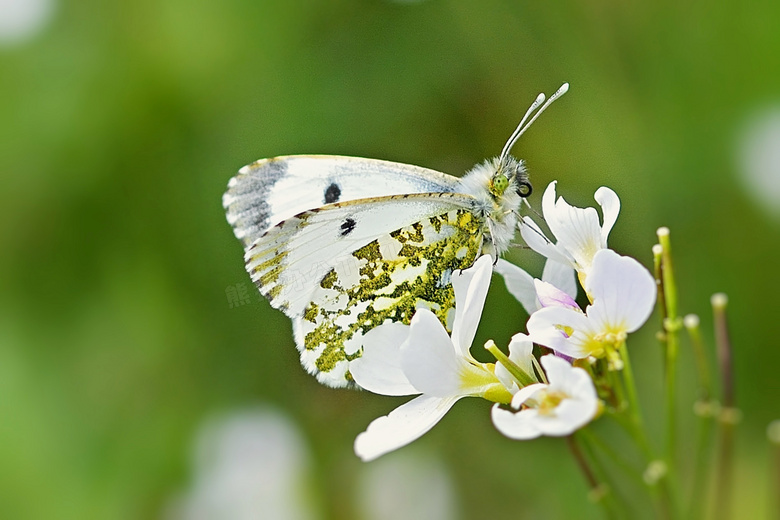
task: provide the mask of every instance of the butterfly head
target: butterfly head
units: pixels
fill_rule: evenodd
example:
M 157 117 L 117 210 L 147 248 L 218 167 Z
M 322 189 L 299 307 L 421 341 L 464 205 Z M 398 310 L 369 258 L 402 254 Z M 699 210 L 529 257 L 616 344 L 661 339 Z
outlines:
M 488 187 L 491 194 L 497 199 L 504 197 L 508 189 L 514 190 L 512 191 L 522 198 L 528 197 L 532 192 L 532 186 L 529 180 L 522 161 L 520 161 L 510 156 L 504 158 L 500 158 L 494 162 L 494 172 L 488 183 Z

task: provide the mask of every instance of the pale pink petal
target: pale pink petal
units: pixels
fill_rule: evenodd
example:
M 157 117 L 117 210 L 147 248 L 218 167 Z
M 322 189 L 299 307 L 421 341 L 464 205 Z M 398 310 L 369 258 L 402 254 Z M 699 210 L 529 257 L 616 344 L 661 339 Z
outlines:
M 537 279 L 534 280 L 534 284 L 539 302 L 541 307 L 553 307 L 551 306 L 563 307 L 575 310 L 580 311 L 579 307 L 576 302 L 568 294 L 549 283 Z
M 570 263 L 562 263 L 554 260 L 548 259 L 545 264 L 542 276 L 542 280 L 549 283 L 558 288 L 567 294 L 573 299 L 577 297 L 578 288 L 576 278 L 576 273 Z
M 417 439 L 430 430 L 449 410 L 459 398 L 455 397 L 443 399 L 422 395 L 404 404 L 392 411 L 389 415 L 378 418 L 371 422 L 366 431 L 358 435 L 354 444 L 355 453 L 364 461 L 369 461 L 408 444 Z
M 410 332 L 410 327 L 399 323 L 388 323 L 375 328 L 368 332 L 363 339 L 364 352 L 361 357 L 351 361 L 349 365 L 349 369 L 356 383 L 363 388 L 375 393 L 385 395 L 408 395 L 420 393 L 411 384 L 403 372 L 401 364 L 401 346 L 408 337 Z
M 470 347 L 475 335 L 481 317 L 490 283 L 492 272 L 492 257 L 488 255 L 482 255 L 469 269 L 453 273 L 451 278 L 456 300 L 456 314 L 452 331 L 452 344 L 458 349 L 462 356 L 470 358 Z
M 508 291 L 511 294 L 518 300 L 529 315 L 539 308 L 534 283 L 534 278 L 521 268 L 503 259 L 499 259 L 495 267 L 495 271 L 503 277 Z

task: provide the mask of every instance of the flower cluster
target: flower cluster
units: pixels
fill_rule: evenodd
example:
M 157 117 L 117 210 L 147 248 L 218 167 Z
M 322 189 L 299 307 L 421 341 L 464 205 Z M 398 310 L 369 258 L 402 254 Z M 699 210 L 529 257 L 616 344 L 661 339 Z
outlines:
M 512 439 L 531 439 L 542 435 L 568 436 L 597 417 L 603 405 L 596 386 L 603 374 L 624 369 L 626 338 L 648 319 L 656 302 L 656 280 L 639 262 L 607 248 L 607 239 L 620 211 L 619 199 L 613 191 L 602 186 L 594 195 L 603 212 L 603 221 L 594 208 L 575 208 L 556 195 L 554 181 L 543 194 L 542 213 L 552 241 L 534 220 L 526 216 L 520 224 L 521 234 L 529 247 L 548 258 L 540 280 L 511 263 L 483 256 L 469 269 L 451 275 L 457 305 L 451 334 L 428 309 L 418 309 L 409 326 L 396 323 L 376 327 L 365 336 L 365 343 L 371 345 L 360 358 L 351 361 L 349 369 L 358 386 L 381 395 L 417 395 L 387 415 L 374 420 L 355 440 L 355 452 L 364 460 L 371 460 L 414 441 L 433 427 L 461 397 L 479 397 L 493 402 L 492 421 L 501 433 Z M 496 363 L 480 363 L 470 353 L 493 271 L 503 276 L 508 289 L 530 314 L 525 332 L 514 335 L 505 355 L 490 341 L 486 347 L 496 358 Z M 576 303 L 579 281 L 588 302 L 584 310 Z

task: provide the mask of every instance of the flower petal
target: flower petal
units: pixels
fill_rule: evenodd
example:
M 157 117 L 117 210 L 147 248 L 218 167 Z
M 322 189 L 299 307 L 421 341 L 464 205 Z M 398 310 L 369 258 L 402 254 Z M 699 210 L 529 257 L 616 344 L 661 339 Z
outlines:
M 633 258 L 619 255 L 611 250 L 605 249 L 598 252 L 594 259 L 593 269 L 587 279 L 588 292 L 593 298 L 594 303 L 585 311 L 594 322 L 594 327 L 600 330 L 613 331 L 619 329 L 629 333 L 635 331 L 648 319 L 654 308 L 656 296 L 656 285 L 653 277 L 646 268 Z
M 533 281 L 541 307 L 553 307 L 553 306 L 569 308 L 578 311 L 580 310 L 577 304 L 568 294 L 549 283 L 537 279 Z
M 499 259 L 495 267 L 495 271 L 503 277 L 507 290 L 511 294 L 518 300 L 529 315 L 539 308 L 534 283 L 534 278 L 521 268 L 503 259 Z
M 566 293 L 574 300 L 577 296 L 578 290 L 575 271 L 570 263 L 562 263 L 554 260 L 548 259 L 545 264 L 542 276 L 542 280 L 551 284 Z
M 409 336 L 410 327 L 399 323 L 387 323 L 373 329 L 366 334 L 363 339 L 364 351 L 361 357 L 349 362 L 349 369 L 356 383 L 363 388 L 374 393 L 385 395 L 409 395 L 419 393 L 404 374 L 401 364 L 401 346 Z
M 529 375 L 534 377 L 533 361 L 533 343 L 528 336 L 522 333 L 517 333 L 512 337 L 508 348 L 509 354 L 508 358 Z
M 446 331 L 437 318 L 432 312 L 426 309 L 419 309 L 415 314 L 410 325 L 410 330 L 408 338 L 401 348 L 401 366 L 404 374 L 412 385 L 418 392 L 442 397 L 454 395 L 462 395 L 460 381 L 460 375 L 463 365 L 468 363 L 455 351 L 451 340 Z
M 551 413 L 542 414 L 538 416 L 536 426 L 544 435 L 555 436 L 568 435 L 590 421 L 598 410 L 598 399 L 592 380 L 586 371 L 581 368 L 572 366 L 566 361 L 553 355 L 545 355 L 540 360 L 550 383 L 546 391 L 567 395 Z
M 522 333 L 517 333 L 512 338 L 508 347 L 509 353 L 508 358 L 529 376 L 535 380 L 535 374 L 532 363 L 533 357 L 533 343 L 528 336 Z M 518 389 L 518 385 L 513 376 L 502 363 L 496 362 L 494 371 L 495 375 L 507 390 L 514 394 Z
M 456 313 L 452 331 L 452 343 L 464 357 L 470 358 L 470 348 L 480 320 L 491 279 L 493 261 L 490 255 L 482 255 L 471 268 L 458 272 L 454 272 L 451 278 L 456 300 Z
M 540 358 L 540 363 L 544 369 L 551 387 L 555 389 L 563 389 L 563 385 L 567 380 L 570 375 L 572 368 L 571 364 L 561 358 L 548 354 Z
M 554 218 L 548 219 L 548 223 L 557 240 L 557 246 L 565 249 L 576 262 L 578 270 L 588 271 L 593 255 L 602 247 L 601 240 L 601 229 L 597 212 L 593 207 L 583 208 L 577 208 L 569 205 L 561 196 L 556 204 L 556 214 Z
M 492 409 L 491 416 L 495 427 L 504 435 L 509 438 L 516 440 L 526 440 L 538 437 L 542 434 L 535 424 L 535 419 L 538 415 L 537 411 L 533 409 L 528 409 L 517 412 L 513 412 L 502 408 L 499 404 L 495 404 Z
M 533 397 L 538 392 L 545 390 L 549 385 L 542 383 L 535 383 L 522 388 L 513 396 L 511 404 L 512 408 L 519 409 L 525 402 Z
M 398 407 L 386 416 L 380 417 L 371 422 L 365 432 L 358 435 L 354 444 L 355 453 L 364 461 L 369 461 L 412 442 L 430 430 L 451 408 L 458 398 L 438 398 L 424 395 L 416 398 Z
M 555 260 L 562 263 L 572 264 L 573 260 L 547 238 L 539 226 L 529 217 L 525 215 L 519 224 L 522 238 L 531 249 L 547 258 Z
M 546 307 L 536 312 L 528 319 L 527 326 L 529 336 L 534 342 L 551 348 L 570 357 L 579 358 L 588 356 L 590 352 L 582 348 L 586 338 L 582 338 L 582 331 L 590 331 L 590 323 L 587 317 L 578 311 L 563 307 Z M 567 337 L 561 328 L 568 328 L 575 332 L 572 337 Z
M 564 436 L 569 435 L 589 422 L 595 415 L 598 409 L 598 404 L 596 400 L 564 399 L 555 409 L 554 414 L 544 415 L 539 415 L 535 425 L 544 435 L 551 436 Z
M 603 222 L 601 232 L 603 247 L 606 247 L 608 236 L 617 219 L 620 209 L 620 201 L 617 195 L 614 191 L 607 187 L 602 186 L 594 193 L 594 198 L 601 207 L 603 216 Z

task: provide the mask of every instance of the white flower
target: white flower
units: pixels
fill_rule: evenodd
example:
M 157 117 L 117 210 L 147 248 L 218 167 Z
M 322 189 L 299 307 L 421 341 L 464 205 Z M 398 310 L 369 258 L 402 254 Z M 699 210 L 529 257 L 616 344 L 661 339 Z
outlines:
M 480 319 L 492 272 L 492 258 L 484 255 L 470 269 L 451 275 L 457 304 L 451 337 L 433 313 L 426 309 L 419 309 L 415 314 L 408 329 L 408 336 L 399 349 L 391 346 L 403 333 L 401 326 L 375 328 L 371 346 L 362 357 L 350 363 L 350 370 L 357 384 L 368 390 L 381 394 L 398 395 L 417 393 L 421 395 L 397 408 L 388 415 L 375 420 L 355 440 L 355 453 L 365 461 L 371 460 L 411 442 L 430 430 L 459 399 L 468 396 L 483 397 L 492 401 L 508 403 L 512 395 L 495 373 L 495 365 L 476 362 L 469 350 Z
M 539 226 L 529 217 L 524 217 L 523 222 L 528 225 L 521 226 L 521 234 L 529 247 L 553 261 L 569 265 L 579 272 L 582 281 L 589 271 L 596 252 L 607 247 L 607 238 L 616 221 L 620 208 L 620 202 L 615 192 L 606 187 L 600 187 L 595 193 L 594 198 L 601 207 L 603 214 L 603 224 L 599 222 L 599 217 L 595 208 L 579 208 L 571 206 L 561 196 L 556 200 L 556 180 L 547 186 L 542 201 L 542 210 L 545 222 L 557 240 L 554 245 L 544 234 Z
M 598 398 L 592 380 L 586 371 L 581 368 L 573 367 L 564 359 L 551 355 L 541 357 L 541 363 L 546 372 L 549 384 L 540 383 L 527 386 L 519 390 L 512 399 L 511 406 L 516 412 L 502 408 L 497 402 L 492 409 L 492 420 L 497 429 L 507 437 L 518 440 L 532 439 L 542 435 L 555 436 L 567 436 L 592 420 L 598 411 Z
M 569 301 L 545 307 L 532 314 L 527 324 L 530 339 L 573 358 L 583 358 L 588 356 L 601 357 L 614 351 L 626 338 L 627 334 L 637 330 L 648 318 L 652 312 L 656 296 L 656 284 L 651 274 L 638 262 L 632 258 L 621 256 L 608 248 L 595 253 L 585 289 L 592 301 L 584 313 L 578 308 L 572 308 Z M 548 301 L 554 303 L 555 297 L 550 297 Z

